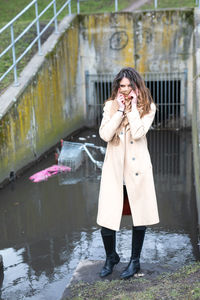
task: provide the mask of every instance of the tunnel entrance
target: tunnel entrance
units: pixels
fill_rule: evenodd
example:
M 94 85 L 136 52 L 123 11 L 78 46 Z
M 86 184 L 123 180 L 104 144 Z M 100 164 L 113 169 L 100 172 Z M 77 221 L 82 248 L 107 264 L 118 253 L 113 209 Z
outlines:
M 186 126 L 186 107 L 187 85 L 187 71 L 180 73 L 148 73 L 142 74 L 146 85 L 149 89 L 156 104 L 158 109 L 153 125 L 154 128 L 161 129 L 178 129 Z M 94 122 L 94 125 L 99 125 L 102 117 L 103 102 L 110 97 L 114 75 L 110 74 L 91 75 L 87 73 L 86 76 L 86 91 L 88 111 L 88 116 L 89 120 Z

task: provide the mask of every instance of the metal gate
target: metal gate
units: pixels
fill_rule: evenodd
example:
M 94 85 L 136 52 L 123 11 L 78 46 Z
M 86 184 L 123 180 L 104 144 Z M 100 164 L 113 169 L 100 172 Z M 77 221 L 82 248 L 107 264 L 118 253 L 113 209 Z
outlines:
M 163 129 L 175 129 L 187 126 L 186 125 L 187 102 L 187 69 L 185 72 L 167 73 L 148 73 L 142 74 L 146 85 L 148 87 L 157 106 L 157 111 L 153 126 L 154 128 Z M 103 74 L 93 75 L 86 72 L 86 90 L 88 121 L 93 125 L 99 125 L 102 117 L 102 111 L 105 100 L 109 98 L 111 94 L 112 82 L 114 78 L 114 74 Z

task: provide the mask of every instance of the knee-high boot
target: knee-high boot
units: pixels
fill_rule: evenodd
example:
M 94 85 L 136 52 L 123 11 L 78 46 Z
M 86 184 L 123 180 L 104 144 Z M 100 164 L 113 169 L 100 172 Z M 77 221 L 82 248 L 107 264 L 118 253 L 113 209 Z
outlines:
M 135 274 L 140 270 L 140 256 L 143 244 L 146 228 L 145 226 L 138 226 L 132 228 L 132 251 L 130 261 L 128 265 L 122 273 L 121 272 L 120 278 L 123 279 L 127 279 L 131 277 Z
M 116 232 L 113 230 L 107 229 L 109 228 L 102 227 L 101 232 L 101 234 L 105 250 L 106 254 L 106 260 L 104 266 L 101 271 L 100 273 L 100 277 L 104 277 L 112 273 L 114 265 L 118 263 L 119 263 L 120 259 L 115 249 L 116 245 Z

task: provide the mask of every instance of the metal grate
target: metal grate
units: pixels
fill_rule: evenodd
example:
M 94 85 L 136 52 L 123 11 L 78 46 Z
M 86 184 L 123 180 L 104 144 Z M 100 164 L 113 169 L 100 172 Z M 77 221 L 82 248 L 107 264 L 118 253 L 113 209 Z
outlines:
M 169 189 L 170 193 L 176 192 L 178 191 L 182 192 L 184 187 L 189 190 L 191 189 L 190 183 L 192 171 L 192 154 L 191 133 L 186 130 L 175 131 L 177 130 L 151 130 L 147 136 L 148 142 L 148 146 L 152 162 L 155 179 L 156 184 L 159 185 L 159 190 L 164 190 Z
M 153 125 L 153 127 L 161 129 L 171 129 L 185 127 L 186 110 L 187 82 L 187 71 L 180 73 L 148 73 L 142 74 L 146 85 L 149 89 L 156 104 L 158 109 Z M 86 73 L 86 91 L 88 111 L 88 117 L 91 123 L 93 120 L 94 124 L 99 125 L 102 117 L 102 111 L 103 105 L 106 99 L 108 99 L 111 93 L 112 86 L 112 82 L 115 76 L 111 74 L 105 74 L 93 75 Z
M 178 131 L 164 130 L 166 131 L 151 131 L 148 137 L 148 144 L 154 168 L 155 175 L 161 176 L 165 175 L 169 176 L 173 176 L 179 179 L 182 174 L 185 164 L 183 163 L 181 164 L 180 158 L 185 151 L 185 143 L 186 143 L 185 139 L 180 139 L 182 137 Z

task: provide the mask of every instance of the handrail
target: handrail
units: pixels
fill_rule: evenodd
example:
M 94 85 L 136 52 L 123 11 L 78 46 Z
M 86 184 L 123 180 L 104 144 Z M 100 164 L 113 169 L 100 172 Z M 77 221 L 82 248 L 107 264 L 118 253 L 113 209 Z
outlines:
M 41 43 L 41 36 L 54 21 L 55 33 L 58 33 L 57 24 L 57 17 L 64 9 L 64 8 L 68 6 L 68 15 L 71 15 L 71 4 L 72 0 L 67 0 L 57 12 L 56 5 L 56 0 L 51 0 L 49 4 L 38 14 L 38 0 L 33 0 L 16 16 L 2 28 L 0 30 L 0 34 L 4 32 L 6 29 L 10 28 L 11 43 L 0 53 L 0 60 L 3 55 L 5 55 L 11 48 L 12 50 L 13 64 L 8 68 L 0 78 L 0 83 L 13 68 L 14 72 L 14 86 L 18 86 L 17 65 L 19 62 L 33 46 L 37 41 L 38 45 L 38 54 L 42 56 Z M 35 4 L 35 17 L 33 21 L 15 38 L 14 33 L 14 24 L 24 13 L 30 9 Z M 21 55 L 17 59 L 16 56 L 15 45 L 29 30 L 36 23 L 36 30 L 37 34 L 36 38 L 32 41 Z M 53 17 L 49 20 L 48 24 L 47 24 L 40 33 L 40 19 L 48 9 L 53 6 Z M 86 0 L 77 0 L 77 13 L 80 14 L 80 1 L 88 1 Z M 118 11 L 118 0 L 113 0 L 115 4 L 115 11 Z M 156 9 L 158 5 L 158 0 L 154 0 L 154 8 Z M 196 0 L 196 4 L 200 9 L 200 0 Z
M 26 6 L 20 13 L 16 16 L 7 24 L 1 29 L 0 30 L 0 34 L 11 25 L 18 19 L 19 19 L 19 17 L 23 15 L 33 4 L 36 4 L 34 3 L 38 1 L 36 0 L 34 0 Z
M 11 40 L 11 44 L 6 47 L 0 54 L 0 58 L 4 55 L 12 48 L 13 63 L 0 78 L 0 82 L 4 79 L 11 70 L 14 69 L 14 85 L 18 87 L 17 65 L 19 62 L 33 46 L 37 41 L 38 43 L 38 49 L 39 55 L 42 55 L 41 46 L 41 37 L 42 35 L 53 22 L 54 22 L 55 26 L 55 33 L 58 33 L 57 26 L 57 16 L 64 10 L 67 5 L 68 7 L 68 15 L 71 15 L 71 0 L 67 0 L 57 12 L 56 7 L 56 0 L 52 0 L 38 15 L 38 0 L 33 0 L 15 17 L 7 24 L 2 28 L 0 30 L 0 34 L 10 27 Z M 35 6 L 35 16 L 36 16 L 30 24 L 15 38 L 14 33 L 14 23 L 29 9 L 33 6 L 34 4 Z M 27 33 L 34 24 L 36 24 L 37 35 L 24 51 L 17 59 L 16 57 L 15 44 Z M 48 9 L 53 6 L 53 16 L 46 25 L 40 33 L 40 19 Z

